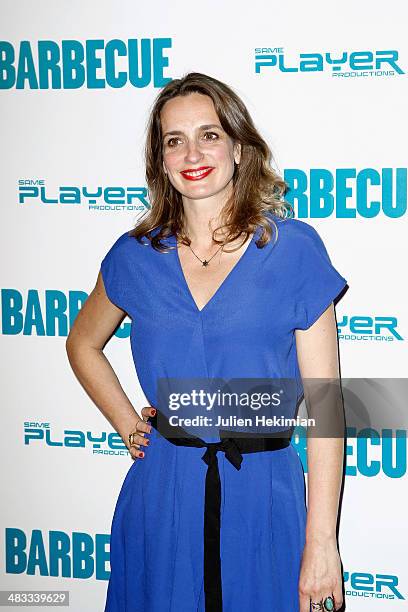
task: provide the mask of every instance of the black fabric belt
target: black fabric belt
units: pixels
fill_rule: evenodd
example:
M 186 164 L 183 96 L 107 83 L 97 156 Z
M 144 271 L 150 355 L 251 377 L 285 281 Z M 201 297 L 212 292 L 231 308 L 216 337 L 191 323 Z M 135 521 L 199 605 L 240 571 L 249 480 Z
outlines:
M 178 426 L 170 429 L 178 435 L 184 434 L 184 437 L 169 437 L 159 432 L 172 444 L 180 446 L 207 448 L 201 459 L 208 465 L 206 474 L 205 485 L 204 530 L 204 578 L 205 608 L 206 612 L 222 612 L 222 593 L 220 547 L 221 507 L 221 484 L 218 466 L 217 451 L 223 451 L 227 459 L 239 471 L 243 458 L 241 453 L 247 453 L 278 450 L 289 446 L 293 429 L 280 432 L 272 437 L 262 437 L 257 434 L 247 434 L 243 437 L 236 437 L 239 433 L 231 431 L 219 430 L 220 442 L 206 442 L 200 438 L 191 435 Z M 155 416 L 149 419 L 151 424 L 157 430 L 158 410 Z M 160 412 L 160 425 L 168 419 Z

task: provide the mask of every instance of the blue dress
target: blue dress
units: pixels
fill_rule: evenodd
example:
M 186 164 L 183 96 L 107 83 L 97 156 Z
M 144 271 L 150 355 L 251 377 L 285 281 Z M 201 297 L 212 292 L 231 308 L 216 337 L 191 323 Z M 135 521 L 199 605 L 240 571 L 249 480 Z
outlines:
M 333 267 L 321 238 L 312 226 L 293 217 L 283 220 L 273 215 L 279 231 L 276 245 L 273 238 L 263 249 L 255 244 L 261 233 L 260 226 L 240 259 L 205 307 L 199 310 L 187 285 L 176 249 L 160 253 L 125 233 L 117 239 L 102 261 L 101 270 L 107 294 L 112 302 L 127 312 L 132 321 L 130 342 L 137 375 L 144 394 L 153 407 L 156 403 L 158 378 L 174 377 L 267 378 L 285 377 L 297 380 L 298 398 L 302 398 L 302 383 L 297 361 L 295 329 L 306 329 L 312 325 L 348 283 Z M 203 530 L 206 465 L 202 459 L 204 449 L 174 445 L 153 428 L 144 458 L 132 463 L 122 485 L 112 521 L 110 551 L 111 573 L 107 591 L 105 612 L 205 612 L 203 574 Z M 299 611 L 298 584 L 306 521 L 305 479 L 302 464 L 293 444 L 278 450 L 245 454 L 239 471 L 219 451 L 218 462 L 221 484 L 221 552 L 223 612 L 264 612 Z M 170 236 L 165 242 L 175 247 L 177 238 Z

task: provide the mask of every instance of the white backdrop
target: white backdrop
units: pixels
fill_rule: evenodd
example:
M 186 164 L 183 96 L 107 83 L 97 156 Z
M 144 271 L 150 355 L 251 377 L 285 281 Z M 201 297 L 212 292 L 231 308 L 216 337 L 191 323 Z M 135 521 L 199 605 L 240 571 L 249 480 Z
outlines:
M 147 114 L 163 80 L 177 78 L 189 71 L 205 72 L 230 84 L 246 102 L 256 124 L 274 151 L 277 168 L 302 196 L 293 202 L 297 216 L 317 228 L 338 271 L 348 279 L 350 288 L 337 307 L 342 377 L 407 377 L 407 311 L 406 304 L 407 166 L 406 159 L 408 42 L 406 32 L 408 13 L 406 3 L 296 1 L 215 2 L 193 5 L 185 0 L 139 2 L 19 1 L 1 0 L 0 39 L 1 148 L 2 354 L 3 425 L 1 435 L 1 589 L 68 589 L 72 611 L 103 610 L 109 570 L 108 536 L 116 498 L 131 461 L 114 432 L 76 380 L 68 364 L 64 346 L 70 324 L 95 283 L 101 259 L 115 239 L 134 224 L 145 204 L 134 196 L 145 188 L 142 150 Z M 350 439 L 340 536 L 341 553 L 345 572 L 348 611 L 407 610 L 408 590 L 406 508 L 406 449 L 396 457 L 400 470 L 393 478 L 383 468 L 382 444 L 369 449 L 369 458 L 381 461 L 376 477 L 364 476 L 364 458 L 354 439 Z M 136 409 L 145 404 L 131 360 L 128 318 L 121 337 L 113 337 L 105 351 Z M 136 46 L 146 64 L 138 70 L 146 82 L 129 83 L 129 54 L 134 67 Z M 80 86 L 70 87 L 69 59 L 77 57 L 76 72 L 71 75 L 79 85 L 84 64 L 87 77 Z M 55 65 L 47 86 L 46 61 Z M 78 59 L 87 48 L 87 62 Z

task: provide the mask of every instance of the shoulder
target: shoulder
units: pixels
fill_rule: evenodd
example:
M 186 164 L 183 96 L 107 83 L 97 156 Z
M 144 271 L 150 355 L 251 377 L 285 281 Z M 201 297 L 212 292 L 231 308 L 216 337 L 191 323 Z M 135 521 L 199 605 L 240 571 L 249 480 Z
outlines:
M 129 234 L 133 230 L 128 230 L 122 234 L 115 239 L 113 243 L 111 248 L 117 249 L 119 248 L 123 249 L 132 244 L 137 243 L 137 241 L 134 237 Z
M 132 230 L 130 229 L 125 232 L 115 239 L 109 248 L 107 255 L 115 255 L 115 257 L 121 256 L 120 257 L 133 254 L 136 250 L 144 247 L 144 244 L 139 242 L 134 236 L 130 235 Z
M 323 242 L 317 230 L 312 225 L 294 217 L 282 218 L 278 217 L 272 213 L 268 213 L 268 217 L 273 221 L 273 224 L 277 231 L 277 243 L 281 242 L 282 247 L 290 248 L 294 252 L 298 250 L 302 250 L 309 247 L 319 247 L 323 246 Z
M 268 217 L 276 223 L 278 230 L 282 232 L 294 237 L 305 237 L 313 235 L 317 233 L 314 227 L 308 223 L 301 220 L 293 217 L 283 218 L 277 216 L 271 213 L 268 213 Z

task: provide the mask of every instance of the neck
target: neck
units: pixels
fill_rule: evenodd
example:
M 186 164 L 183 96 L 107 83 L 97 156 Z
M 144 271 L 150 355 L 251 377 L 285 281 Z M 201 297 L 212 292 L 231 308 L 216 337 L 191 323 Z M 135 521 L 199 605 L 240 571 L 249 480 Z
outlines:
M 190 239 L 192 244 L 199 248 L 208 249 L 213 245 L 212 238 L 212 231 L 224 223 L 223 214 L 223 210 L 226 200 L 225 196 L 221 199 L 218 193 L 210 198 L 196 199 L 191 199 L 183 197 L 184 231 Z

